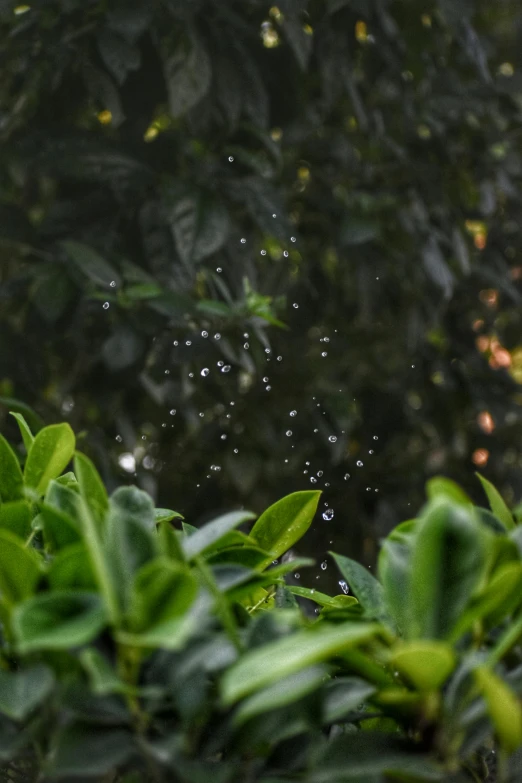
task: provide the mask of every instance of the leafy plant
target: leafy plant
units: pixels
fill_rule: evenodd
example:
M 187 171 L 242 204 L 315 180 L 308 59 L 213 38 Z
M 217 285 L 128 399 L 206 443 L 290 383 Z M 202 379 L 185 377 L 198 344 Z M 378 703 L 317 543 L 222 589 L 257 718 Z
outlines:
M 345 555 L 332 555 L 354 595 L 329 596 L 286 584 L 285 575 L 312 562 L 290 553 L 273 562 L 299 541 L 314 517 L 320 492 L 298 492 L 275 503 L 246 531 L 252 515 L 243 511 L 228 513 L 196 530 L 173 511 L 155 508 L 149 495 L 134 487 L 121 487 L 108 496 L 92 462 L 75 450 L 75 436 L 67 425 L 45 427 L 34 437 L 24 417 L 16 416 L 26 450 L 23 471 L 13 450 L 3 438 L 0 480 L 0 771 L 6 780 L 187 781 L 304 781 L 316 783 L 411 781 L 519 781 L 522 761 L 522 560 L 517 526 L 499 518 L 496 493 L 488 491 L 494 509 L 489 519 L 452 483 L 438 478 L 428 488 L 429 499 L 417 518 L 398 526 L 382 544 L 377 577 Z M 295 599 L 317 607 L 313 615 Z M 74 472 L 63 472 L 73 458 Z

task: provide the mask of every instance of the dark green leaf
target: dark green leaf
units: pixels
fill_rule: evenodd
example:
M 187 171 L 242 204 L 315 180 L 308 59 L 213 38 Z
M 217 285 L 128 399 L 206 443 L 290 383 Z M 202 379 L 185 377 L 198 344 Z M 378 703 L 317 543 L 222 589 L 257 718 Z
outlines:
M 15 672 L 0 670 L 0 712 L 17 721 L 24 721 L 35 708 L 39 706 L 49 695 L 53 688 L 55 680 L 52 670 L 43 665 L 38 665 L 31 668 L 19 670 Z
M 368 617 L 389 622 L 389 616 L 385 604 L 383 587 L 370 573 L 370 572 L 354 560 L 334 553 L 330 553 L 333 557 L 342 575 L 347 582 L 350 589 L 360 603 Z
M 14 452 L 4 437 L 0 434 L 0 497 L 3 502 L 7 501 L 18 500 L 23 495 L 23 477 L 19 462 Z

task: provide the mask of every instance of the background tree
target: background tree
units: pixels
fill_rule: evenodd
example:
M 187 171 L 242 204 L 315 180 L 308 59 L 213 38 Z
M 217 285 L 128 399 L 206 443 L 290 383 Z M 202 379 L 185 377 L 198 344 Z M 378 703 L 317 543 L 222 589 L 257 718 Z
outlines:
M 477 496 L 471 472 L 478 465 L 513 499 L 522 494 L 515 475 L 520 466 L 522 347 L 520 331 L 522 12 L 517 1 L 459 0 L 283 0 L 273 7 L 259 0 L 111 0 L 39 0 L 29 5 L 1 2 L 0 167 L 0 387 L 4 396 L 29 403 L 46 422 L 66 416 L 86 432 L 87 444 L 110 483 L 126 475 L 196 521 L 204 513 L 239 504 L 261 509 L 283 494 L 311 483 L 326 490 L 312 544 L 320 553 L 348 536 L 353 554 L 372 560 L 376 538 L 420 504 L 425 478 L 435 472 L 451 475 Z

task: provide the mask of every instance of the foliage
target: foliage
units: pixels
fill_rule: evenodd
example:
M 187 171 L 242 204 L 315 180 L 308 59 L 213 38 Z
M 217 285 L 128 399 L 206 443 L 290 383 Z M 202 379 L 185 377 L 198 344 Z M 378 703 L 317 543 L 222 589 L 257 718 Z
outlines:
M 297 485 L 305 461 L 324 472 L 330 506 L 354 508 L 350 528 L 354 546 L 371 560 L 371 541 L 407 515 L 407 502 L 419 503 L 425 478 L 439 471 L 453 476 L 473 492 L 466 465 L 478 448 L 489 451 L 489 469 L 507 498 L 520 495 L 520 449 L 520 283 L 520 4 L 515 0 L 428 0 L 421 7 L 413 0 L 283 0 L 271 8 L 260 0 L 152 0 L 146 4 L 127 0 L 49 0 L 18 5 L 0 2 L 0 39 L 3 67 L 0 91 L 0 287 L 0 390 L 6 398 L 26 399 L 47 421 L 67 416 L 76 430 L 89 430 L 89 447 L 110 487 L 122 480 L 121 452 L 134 454 L 140 486 L 167 499 L 173 497 L 190 516 L 250 500 L 258 510 Z M 476 417 L 487 410 L 496 431 L 481 429 Z M 339 514 L 328 529 L 345 535 Z M 299 412 L 287 439 L 289 410 Z M 310 538 L 324 546 L 324 533 L 317 529 Z
M 428 499 L 417 518 L 397 526 L 382 544 L 377 578 L 352 559 L 333 555 L 354 595 L 329 596 L 286 584 L 286 575 L 312 561 L 287 556 L 273 562 L 269 554 L 291 530 L 287 545 L 295 545 L 311 524 L 320 491 L 306 491 L 287 496 L 266 511 L 248 533 L 240 530 L 253 516 L 244 511 L 228 513 L 196 530 L 167 509 L 155 509 L 151 497 L 135 487 L 121 487 L 108 496 L 92 462 L 75 449 L 75 438 L 67 424 L 43 428 L 34 439 L 24 417 L 16 417 L 28 449 L 22 469 L 8 443 L 2 439 L 0 526 L 0 773 L 7 781 L 172 781 L 198 783 L 202 780 L 323 783 L 451 781 L 519 781 L 522 770 L 522 528 L 472 505 L 453 482 L 439 478 L 428 487 Z M 34 471 L 49 478 L 46 486 L 31 479 Z M 74 472 L 63 473 L 66 457 L 73 460 Z

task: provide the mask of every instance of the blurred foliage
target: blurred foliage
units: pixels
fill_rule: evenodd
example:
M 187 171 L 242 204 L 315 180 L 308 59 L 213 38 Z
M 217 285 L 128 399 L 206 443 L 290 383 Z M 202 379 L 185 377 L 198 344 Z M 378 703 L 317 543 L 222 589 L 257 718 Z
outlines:
M 520 496 L 522 340 L 520 334 L 521 210 L 522 10 L 517 0 L 363 0 L 283 0 L 273 7 L 259 0 L 111 0 L 43 0 L 22 6 L 1 0 L 0 9 L 2 80 L 0 87 L 0 394 L 29 403 L 47 421 L 65 416 L 83 431 L 109 486 L 137 470 L 137 483 L 194 518 L 206 510 L 247 504 L 259 510 L 286 492 L 312 484 L 325 490 L 327 526 L 315 525 L 314 549 L 349 536 L 352 552 L 372 561 L 376 539 L 419 504 L 425 478 L 437 471 L 454 477 L 470 490 L 473 462 L 498 483 L 508 500 Z

